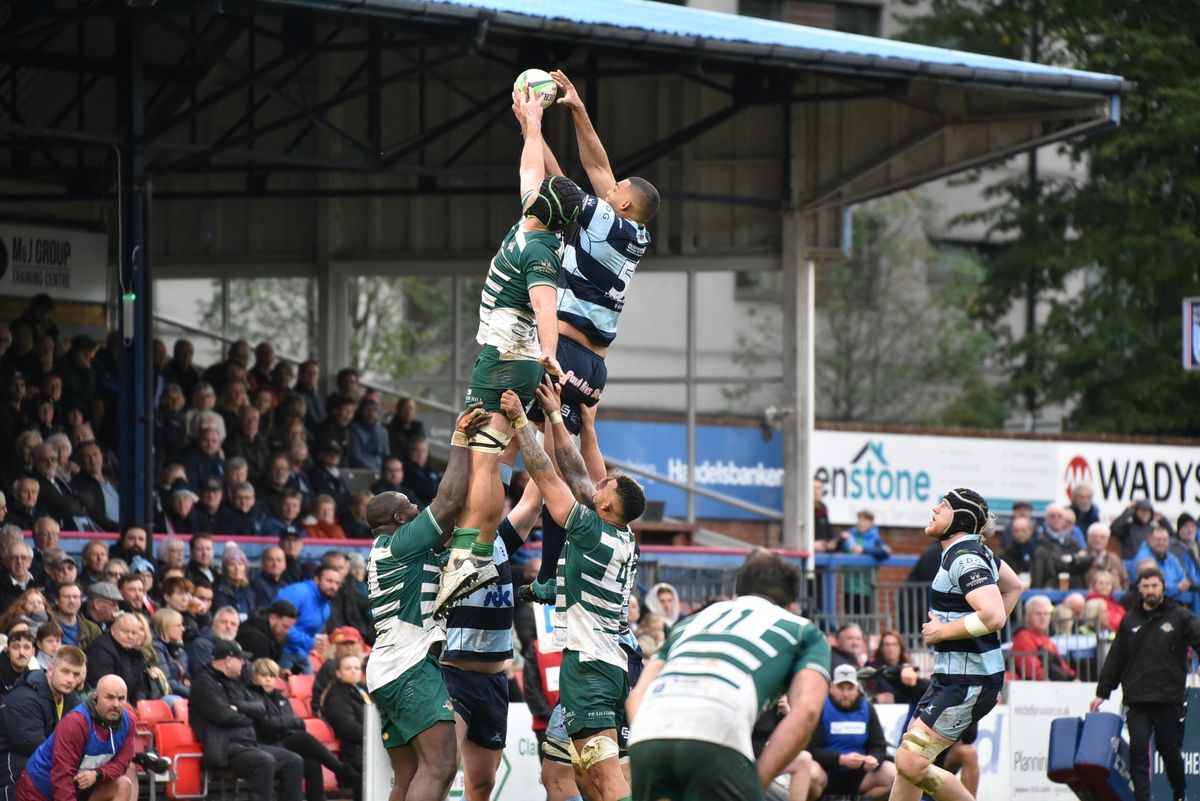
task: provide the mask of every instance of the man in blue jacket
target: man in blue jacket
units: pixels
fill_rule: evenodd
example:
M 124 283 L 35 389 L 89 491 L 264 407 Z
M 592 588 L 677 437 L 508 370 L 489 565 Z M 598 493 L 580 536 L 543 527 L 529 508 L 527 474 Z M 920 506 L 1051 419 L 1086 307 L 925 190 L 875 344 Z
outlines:
M 1135 555 L 1134 562 L 1138 563 L 1148 559 L 1153 559 L 1163 573 L 1165 585 L 1165 593 L 1167 597 L 1177 600 L 1186 592 L 1192 589 L 1192 578 L 1179 558 L 1170 552 L 1170 535 L 1167 528 L 1156 523 Z
M 312 672 L 308 657 L 330 614 L 330 602 L 339 592 L 343 579 L 338 569 L 332 566 L 321 566 L 313 578 L 287 586 L 280 590 L 275 599 L 290 601 L 299 612 L 295 625 L 290 630 L 280 665 L 284 669 L 292 669 L 306 674 Z
M 14 801 L 17 782 L 28 760 L 36 750 L 51 735 L 62 716 L 76 707 L 82 700 L 74 689 L 82 684 L 86 671 L 86 655 L 79 648 L 67 645 L 61 647 L 46 671 L 35 671 L 25 674 L 0 705 L 0 800 Z

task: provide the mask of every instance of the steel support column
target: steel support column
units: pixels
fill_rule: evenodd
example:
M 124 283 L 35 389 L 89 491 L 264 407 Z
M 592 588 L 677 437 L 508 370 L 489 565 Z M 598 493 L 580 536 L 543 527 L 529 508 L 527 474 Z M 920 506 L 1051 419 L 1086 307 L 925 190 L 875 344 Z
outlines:
M 123 434 L 119 439 L 120 524 L 139 522 L 149 525 L 152 518 L 152 390 L 151 339 L 153 330 L 146 190 L 144 138 L 144 99 L 142 35 L 142 20 L 139 14 L 131 11 L 116 19 L 116 51 L 121 54 L 117 117 L 120 123 L 118 208 L 119 224 L 117 259 L 121 296 L 118 301 L 118 324 L 122 339 L 120 361 L 119 428 Z
M 695 272 L 686 271 L 686 300 L 687 304 L 686 321 L 686 421 L 687 483 L 695 487 L 696 441 L 696 372 L 698 327 L 697 322 L 697 293 Z M 688 523 L 696 523 L 696 494 L 690 491 L 687 495 L 686 518 Z
M 814 374 L 815 267 L 806 256 L 801 213 L 791 209 L 783 215 L 783 224 L 784 384 L 785 412 L 782 416 L 785 464 L 783 547 L 807 550 L 806 571 L 811 574 L 813 568 L 812 553 L 813 519 L 811 449 L 814 414 Z

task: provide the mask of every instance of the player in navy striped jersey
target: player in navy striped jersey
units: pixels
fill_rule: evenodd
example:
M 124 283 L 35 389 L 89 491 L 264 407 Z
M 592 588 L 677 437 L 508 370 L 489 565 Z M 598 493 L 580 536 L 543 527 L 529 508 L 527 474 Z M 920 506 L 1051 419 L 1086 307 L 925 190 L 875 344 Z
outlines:
M 557 358 L 563 372 L 562 413 L 567 431 L 576 436 L 581 428 L 580 408 L 597 404 L 607 381 L 606 355 L 616 336 L 617 327 L 636 269 L 652 241 L 646 224 L 656 215 L 660 204 L 659 194 L 650 182 L 637 176 L 616 180 L 607 155 L 576 89 L 562 71 L 551 72 L 562 93 L 557 103 L 571 109 L 581 160 L 595 194 L 584 196 L 579 225 L 566 245 L 560 274 L 557 299 L 558 335 Z M 564 536 L 560 526 L 548 518 L 543 533 L 543 561 L 534 590 L 544 602 L 551 598 L 558 557 Z M 562 175 L 562 171 L 550 148 L 545 146 L 545 167 L 547 175 Z M 539 408 L 530 412 L 532 421 L 542 420 Z
M 951 489 L 934 509 L 925 535 L 942 542 L 943 557 L 931 587 L 929 621 L 922 627 L 925 640 L 936 652 L 930 686 L 918 703 L 914 717 L 895 755 L 897 775 L 890 798 L 894 801 L 918 801 L 923 791 L 937 801 L 971 801 L 972 797 L 956 776 L 934 764 L 936 759 L 994 707 L 1003 684 L 1004 664 L 998 633 L 1021 596 L 1022 584 L 1009 565 L 997 559 L 983 543 L 996 522 L 983 497 L 968 488 Z

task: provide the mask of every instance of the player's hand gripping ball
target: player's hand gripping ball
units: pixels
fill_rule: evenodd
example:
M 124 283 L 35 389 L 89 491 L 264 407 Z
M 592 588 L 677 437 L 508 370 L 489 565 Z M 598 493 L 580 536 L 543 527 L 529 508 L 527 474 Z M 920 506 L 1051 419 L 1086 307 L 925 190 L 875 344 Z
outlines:
M 558 86 L 549 73 L 540 69 L 532 68 L 524 71 L 519 75 L 514 83 L 514 89 L 519 93 L 524 94 L 527 88 L 531 95 L 540 97 L 541 107 L 546 108 L 553 104 L 557 95 Z

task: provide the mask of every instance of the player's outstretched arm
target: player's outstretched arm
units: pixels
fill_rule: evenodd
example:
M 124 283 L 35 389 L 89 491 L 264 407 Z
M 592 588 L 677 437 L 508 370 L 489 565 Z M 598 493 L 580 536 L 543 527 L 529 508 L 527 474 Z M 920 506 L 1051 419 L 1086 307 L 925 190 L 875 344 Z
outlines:
M 536 284 L 528 288 L 530 303 L 533 309 L 538 332 L 541 355 L 539 362 L 548 373 L 557 376 L 563 372 L 556 357 L 558 337 L 557 302 L 557 289 L 549 284 Z
M 574 445 L 564 423 L 562 415 L 561 385 L 553 382 L 548 375 L 537 388 L 535 393 L 550 428 L 548 439 L 551 444 L 560 475 L 577 501 L 591 507 L 595 489 L 584 460 Z
M 788 698 L 790 710 L 774 731 L 757 761 L 760 783 L 764 788 L 770 785 L 774 780 L 808 743 L 817 724 L 828 692 L 828 678 L 816 669 L 806 668 L 796 674 L 788 690 Z
M 467 446 L 472 437 L 479 433 L 489 422 L 489 414 L 482 412 L 482 403 L 474 403 L 460 414 L 451 441 L 450 457 L 436 496 L 431 503 L 429 509 L 443 532 L 452 533 L 454 523 L 466 499 L 469 480 L 469 452 Z
M 522 540 L 526 539 L 536 523 L 541 511 L 543 500 L 541 492 L 537 485 L 534 481 L 528 481 L 520 499 L 507 516 L 509 522 Z
M 520 124 L 524 141 L 520 163 L 520 191 L 523 202 L 531 202 L 545 177 L 544 140 L 541 128 L 542 116 L 542 108 L 540 98 L 526 90 L 522 92 L 513 89 L 513 110 Z
M 555 156 L 548 143 L 543 142 L 543 156 L 545 176 L 565 176 Z
M 589 476 L 593 484 L 598 483 L 607 475 L 607 471 L 604 459 L 598 443 L 598 439 L 595 428 L 597 405 L 583 405 L 580 410 L 582 423 L 581 428 L 579 449 Z
M 597 196 L 603 197 L 617 184 L 606 152 L 595 130 L 585 107 L 577 91 L 567 76 L 560 70 L 554 70 L 550 74 L 562 91 L 562 96 L 556 102 L 571 109 L 581 160 L 592 185 L 593 191 Z
M 557 474 L 549 457 L 536 438 L 536 428 L 529 423 L 520 400 L 515 392 L 508 390 L 502 394 L 500 406 L 514 426 L 514 436 L 518 443 L 527 471 L 542 493 L 544 504 L 554 520 L 564 526 L 576 501 L 567 486 Z

